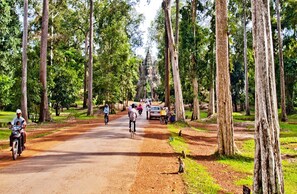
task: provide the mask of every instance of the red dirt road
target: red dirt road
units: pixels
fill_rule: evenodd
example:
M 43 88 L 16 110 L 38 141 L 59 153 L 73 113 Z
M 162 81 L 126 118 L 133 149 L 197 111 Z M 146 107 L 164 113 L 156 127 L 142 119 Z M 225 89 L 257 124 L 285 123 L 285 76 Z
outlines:
M 107 126 L 99 125 L 97 120 L 95 123 L 77 123 L 71 127 L 43 138 L 28 142 L 27 149 L 17 161 L 12 160 L 10 154 L 9 149 L 1 151 L 0 166 L 0 193 L 165 193 L 184 193 L 184 187 L 180 175 L 176 174 L 167 174 L 167 172 L 175 172 L 177 167 L 175 155 L 166 141 L 168 135 L 166 129 L 160 135 L 159 133 L 152 136 L 145 135 L 144 131 L 154 130 L 152 128 L 144 129 L 149 125 L 144 115 L 140 116 L 137 122 L 137 134 L 135 139 L 131 139 L 128 132 L 127 121 L 127 117 L 125 114 L 123 117 L 113 120 Z M 161 162 L 157 167 L 153 166 L 151 171 L 147 171 L 147 166 Z M 150 182 L 146 184 L 146 180 L 154 180 L 154 182 Z M 19 185 L 16 190 L 15 185 Z

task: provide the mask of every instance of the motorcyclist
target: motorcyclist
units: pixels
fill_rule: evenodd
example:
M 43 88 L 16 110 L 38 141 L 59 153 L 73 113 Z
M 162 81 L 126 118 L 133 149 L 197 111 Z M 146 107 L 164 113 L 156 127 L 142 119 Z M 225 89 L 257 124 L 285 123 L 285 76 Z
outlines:
M 11 124 L 14 126 L 18 125 L 18 123 L 19 125 L 20 123 L 22 128 L 20 132 L 21 132 L 22 140 L 23 147 L 25 148 L 26 138 L 26 134 L 25 130 L 26 126 L 26 120 L 20 115 L 22 115 L 22 111 L 19 109 L 17 109 L 16 112 L 16 117 L 12 120 Z M 11 141 L 11 136 L 10 139 Z
M 138 111 L 140 115 L 141 115 L 141 114 L 143 110 L 142 105 L 140 103 L 137 108 Z

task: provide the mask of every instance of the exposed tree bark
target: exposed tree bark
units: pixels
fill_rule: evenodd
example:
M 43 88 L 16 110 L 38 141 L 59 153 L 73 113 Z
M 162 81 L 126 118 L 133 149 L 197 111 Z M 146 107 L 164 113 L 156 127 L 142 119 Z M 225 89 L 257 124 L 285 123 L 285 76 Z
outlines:
M 244 36 L 244 58 L 245 76 L 245 107 L 246 115 L 250 115 L 249 97 L 249 90 L 248 77 L 248 73 L 247 56 L 247 41 L 246 24 L 246 0 L 244 0 L 243 3 L 243 8 L 244 16 L 243 20 Z
M 41 43 L 40 62 L 40 80 L 42 87 L 41 101 L 40 108 L 40 116 L 39 120 L 40 122 L 49 121 L 51 120 L 48 105 L 47 86 L 47 48 L 48 28 L 48 23 L 49 15 L 48 17 L 49 8 L 49 4 L 48 0 L 43 0 L 43 11 L 42 20 L 41 39 Z
M 208 117 L 211 117 L 215 112 L 215 99 L 214 82 L 214 59 L 210 66 L 210 70 L 211 82 L 209 88 L 209 98 L 208 113 Z
M 23 20 L 24 24 L 23 34 L 22 47 L 23 48 L 22 55 L 22 92 L 21 103 L 22 115 L 27 122 L 28 120 L 27 99 L 27 47 L 28 29 L 28 0 L 24 0 L 24 16 Z
M 280 11 L 280 4 L 279 0 L 276 0 L 276 9 L 275 7 L 277 14 L 277 22 L 278 36 L 279 54 L 280 75 L 280 80 L 281 98 L 281 119 L 282 121 L 286 121 L 288 120 L 286 110 L 286 103 L 285 86 L 284 71 L 283 52 L 283 42 L 281 34 L 282 32 L 281 26 Z
M 279 128 L 277 104 L 274 67 L 274 60 L 272 39 L 270 15 L 269 0 L 257 1 L 259 0 L 252 0 L 252 10 L 253 32 L 253 43 L 255 58 L 255 104 L 256 113 L 255 120 L 255 148 L 254 171 L 254 183 L 253 185 L 254 193 L 284 193 L 284 186 L 282 169 L 280 147 L 279 134 L 280 128 Z
M 163 6 L 165 13 L 166 25 L 168 37 L 170 53 L 171 57 L 172 69 L 174 82 L 175 98 L 175 103 L 176 119 L 179 121 L 184 121 L 185 119 L 185 114 L 183 100 L 181 84 L 180 79 L 178 63 L 178 54 L 173 35 L 171 19 L 171 0 L 163 0 Z
M 200 111 L 199 107 L 198 90 L 199 90 L 198 85 L 198 81 L 196 73 L 196 69 L 195 67 L 197 62 L 195 57 L 196 49 L 196 0 L 192 0 L 191 10 L 192 14 L 192 18 L 193 36 L 194 40 L 191 57 L 191 75 L 193 91 L 193 111 L 191 120 L 195 120 L 200 119 Z
M 224 155 L 234 155 L 234 139 L 233 135 L 234 131 L 233 127 L 232 108 L 230 85 L 229 58 L 228 60 L 228 37 L 227 32 L 228 28 L 227 23 L 228 16 L 227 15 L 227 0 L 216 1 L 216 49 L 217 79 L 216 83 L 217 97 L 217 105 L 218 115 L 217 119 L 218 127 L 218 144 L 219 154 Z
M 90 0 L 90 25 L 89 50 L 89 68 L 88 91 L 88 108 L 87 115 L 93 115 L 93 94 L 92 90 L 93 74 L 93 38 L 93 0 Z
M 165 105 L 170 111 L 170 55 L 169 51 L 168 38 L 166 26 L 166 20 L 165 23 L 165 85 Z
M 85 36 L 85 58 L 86 60 L 84 66 L 84 91 L 83 95 L 84 93 L 83 102 L 83 108 L 87 108 L 87 104 L 88 94 L 87 90 L 88 86 L 88 58 L 89 45 L 88 44 L 88 33 L 90 32 L 87 32 Z
M 179 38 L 179 0 L 176 0 L 176 18 L 175 22 L 176 20 L 175 33 L 175 43 L 178 51 L 178 46 L 179 42 L 178 44 Z

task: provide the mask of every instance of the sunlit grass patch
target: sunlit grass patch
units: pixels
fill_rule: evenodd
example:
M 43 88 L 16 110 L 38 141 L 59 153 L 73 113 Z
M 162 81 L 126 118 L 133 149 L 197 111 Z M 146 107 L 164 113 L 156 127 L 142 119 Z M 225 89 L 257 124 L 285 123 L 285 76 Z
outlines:
M 187 145 L 185 141 L 182 137 L 178 136 L 179 130 L 182 128 L 178 126 L 185 125 L 181 123 L 176 123 L 172 125 L 168 125 L 169 129 L 171 133 L 171 136 L 169 140 L 170 145 L 172 146 L 175 152 L 180 153 L 183 151 L 187 154 L 189 154 L 189 150 Z
M 283 171 L 284 175 L 285 191 L 287 193 L 297 193 L 297 170 L 296 172 L 297 166 L 297 158 L 294 158 L 296 159 L 291 161 L 286 160 L 284 161 L 283 159 Z
M 54 113 L 52 117 L 55 122 L 62 122 L 67 120 L 71 118 L 77 119 L 84 120 L 92 118 L 96 118 L 96 116 L 87 116 L 87 109 L 82 109 L 72 108 L 67 109 L 69 110 L 65 109 L 62 111 L 61 111 L 59 116 L 56 116 Z
M 293 115 L 288 115 L 288 122 L 292 122 L 297 123 L 297 114 L 291 114 Z
M 253 158 L 246 156 L 241 155 L 237 154 L 239 155 L 229 156 L 231 157 L 224 156 L 220 156 L 218 159 L 219 162 L 227 165 L 231 167 L 233 170 L 238 172 L 252 174 L 253 172 L 253 167 L 254 161 L 253 163 Z
M 234 171 L 250 174 L 247 178 L 236 181 L 236 184 L 241 185 L 245 185 L 252 186 L 252 179 L 251 177 L 253 173 L 254 163 L 254 140 L 246 140 L 243 144 L 240 150 L 240 154 L 230 157 L 219 157 L 219 161 L 231 167 Z M 285 181 L 285 189 L 286 193 L 296 193 L 297 183 L 297 171 L 294 169 L 297 169 L 297 159 L 296 157 L 297 151 L 292 148 L 294 147 L 288 147 L 294 142 L 295 144 L 295 138 L 289 137 L 280 138 L 281 144 L 281 151 L 282 155 L 287 154 L 293 156 L 282 160 L 284 177 Z
M 15 112 L 1 111 L 0 112 L 0 123 L 4 123 L 6 124 L 8 122 L 12 121 L 13 119 L 16 115 L 16 114 Z
M 11 131 L 12 130 L 6 129 L 2 129 L 4 130 L 0 130 L 0 140 L 5 140 L 9 139 L 9 138 Z
M 251 175 L 247 176 L 246 178 L 235 181 L 236 186 L 237 185 L 241 185 L 239 186 L 244 185 L 249 186 L 251 189 L 253 182 L 253 176 Z
M 214 193 L 218 193 L 219 190 L 221 190 L 220 186 L 216 184 L 214 179 L 212 178 L 204 167 L 196 162 L 196 161 L 189 158 L 187 158 L 183 160 L 185 164 L 185 173 L 183 174 L 183 178 L 185 181 L 188 187 L 188 189 L 187 193 L 207 193 L 211 194 Z M 184 123 L 177 123 L 169 125 L 168 126 L 171 133 L 171 136 L 169 140 L 170 145 L 172 146 L 175 152 L 180 153 L 183 151 L 188 155 L 190 154 L 190 149 L 189 151 L 188 146 L 185 141 L 182 137 L 178 136 L 178 132 L 184 127 L 188 127 L 188 125 Z
M 232 113 L 234 121 L 238 122 L 253 121 L 254 121 L 255 117 L 255 116 L 256 115 L 252 114 L 248 116 L 246 116 L 244 112 L 234 112 Z
M 188 110 L 185 110 L 185 112 L 186 118 L 191 119 L 192 115 L 192 111 Z M 200 119 L 208 118 L 207 117 L 207 112 L 205 111 L 200 111 Z
M 60 131 L 59 129 L 55 129 L 57 130 L 48 131 L 40 133 L 35 134 L 29 137 L 28 139 L 34 139 L 44 137 L 46 136 L 54 133 Z
M 221 190 L 221 187 L 215 183 L 215 180 L 210 176 L 205 167 L 199 164 L 195 161 L 191 159 L 187 158 L 184 160 L 186 168 L 186 172 L 183 175 L 183 177 L 188 186 L 188 193 L 192 193 L 195 194 L 199 193 L 208 194 L 219 193 L 217 192 Z

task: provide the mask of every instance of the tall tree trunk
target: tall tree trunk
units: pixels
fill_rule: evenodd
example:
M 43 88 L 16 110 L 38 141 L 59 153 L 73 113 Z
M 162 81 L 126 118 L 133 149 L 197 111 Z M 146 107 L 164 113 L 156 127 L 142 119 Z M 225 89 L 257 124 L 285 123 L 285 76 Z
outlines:
M 175 32 L 175 43 L 178 51 L 179 39 L 179 0 L 176 0 L 176 18 L 175 23 L 176 21 Z
M 244 37 L 244 58 L 245 76 L 245 107 L 246 115 L 250 115 L 249 97 L 249 90 L 248 77 L 248 73 L 247 56 L 247 41 L 246 24 L 246 0 L 244 0 L 243 3 L 244 18 L 243 19 Z
M 199 101 L 198 96 L 198 81 L 196 73 L 196 59 L 195 55 L 196 49 L 196 0 L 192 0 L 191 10 L 192 14 L 191 13 L 192 19 L 193 35 L 194 41 L 192 49 L 191 60 L 191 75 L 193 91 L 193 111 L 191 120 L 195 120 L 200 119 Z
M 88 91 L 88 110 L 87 115 L 93 115 L 93 101 L 92 103 L 93 97 L 92 91 L 93 73 L 93 38 L 93 0 L 90 0 L 90 30 L 89 53 L 89 68 Z
M 282 32 L 281 26 L 280 11 L 280 4 L 279 0 L 276 0 L 276 4 L 277 20 L 278 36 L 279 52 L 279 56 L 280 74 L 280 80 L 281 98 L 281 119 L 282 121 L 286 121 L 288 120 L 286 112 L 286 103 L 285 86 L 284 71 L 283 52 L 283 43 L 281 34 Z
M 41 101 L 40 108 L 40 119 L 39 117 L 40 122 L 49 121 L 51 120 L 48 105 L 47 86 L 47 48 L 48 28 L 48 21 L 49 17 L 48 16 L 49 8 L 49 4 L 48 0 L 43 0 L 43 8 L 41 38 L 41 43 L 40 62 L 40 80 L 42 87 Z
M 215 99 L 214 82 L 214 59 L 210 66 L 210 72 L 211 80 L 209 88 L 209 96 L 208 113 L 208 117 L 211 117 L 215 112 Z
M 217 93 L 217 103 L 218 115 L 217 119 L 218 127 L 218 144 L 219 154 L 224 155 L 234 155 L 234 141 L 233 132 L 234 134 L 233 126 L 232 109 L 232 105 L 230 87 L 230 74 L 229 70 L 228 47 L 228 37 L 227 32 L 228 28 L 227 23 L 227 0 L 217 0 L 216 3 L 216 49 L 217 79 L 216 83 Z
M 86 60 L 84 66 L 84 91 L 83 95 L 84 93 L 83 100 L 83 108 L 87 108 L 87 104 L 88 94 L 87 90 L 88 86 L 88 80 L 87 82 L 88 78 L 88 74 L 87 76 L 88 68 L 88 53 L 89 49 L 88 40 L 88 33 L 90 32 L 86 32 L 85 39 L 85 58 Z
M 174 39 L 173 34 L 171 19 L 171 0 L 163 0 L 163 5 L 165 13 L 166 25 L 168 37 L 170 53 L 171 57 L 172 69 L 174 82 L 175 98 L 175 103 L 176 119 L 180 121 L 184 121 L 185 119 L 185 114 L 183 100 L 181 84 L 180 79 L 178 63 L 178 54 Z
M 259 0 L 252 0 L 252 10 L 253 32 L 253 44 L 255 55 L 255 110 L 256 114 L 255 119 L 255 148 L 254 171 L 254 183 L 253 185 L 254 193 L 284 193 L 284 186 L 281 159 L 279 135 L 280 128 L 279 128 L 277 104 L 275 80 L 273 47 L 272 40 L 270 15 L 269 0 L 257 1 Z
M 194 97 L 193 98 L 193 111 L 191 120 L 200 120 L 200 111 L 199 106 L 198 91 L 199 90 L 197 78 L 195 76 L 192 80 L 193 90 Z
M 28 121 L 27 99 L 27 46 L 28 28 L 28 20 L 27 22 L 28 16 L 28 0 L 24 0 L 24 16 L 23 20 L 24 24 L 23 34 L 22 47 L 23 48 L 22 55 L 22 91 L 21 104 L 22 114 L 25 120 Z
M 165 105 L 170 111 L 170 55 L 169 51 L 168 38 L 166 26 L 166 20 L 165 23 L 165 84 L 164 82 L 165 88 Z

